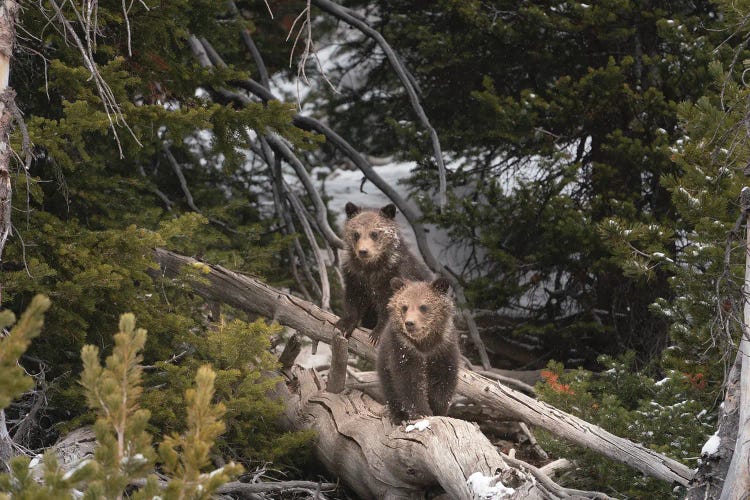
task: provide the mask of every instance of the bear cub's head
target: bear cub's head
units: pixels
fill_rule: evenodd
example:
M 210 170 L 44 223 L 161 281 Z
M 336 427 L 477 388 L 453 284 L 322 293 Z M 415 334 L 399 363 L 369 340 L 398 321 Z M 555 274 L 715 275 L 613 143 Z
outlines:
M 366 265 L 373 264 L 391 256 L 398 242 L 398 228 L 395 221 L 396 207 L 392 204 L 387 205 L 378 210 L 365 210 L 349 201 L 345 207 L 347 218 L 344 228 L 344 239 L 353 258 Z
M 407 339 L 419 350 L 426 351 L 436 347 L 439 343 L 449 340 L 446 336 L 450 334 L 454 309 L 453 300 L 448 296 L 449 282 L 444 278 L 439 278 L 431 282 L 407 282 L 396 276 L 390 282 L 394 293 L 388 305 L 391 319 L 403 337 Z

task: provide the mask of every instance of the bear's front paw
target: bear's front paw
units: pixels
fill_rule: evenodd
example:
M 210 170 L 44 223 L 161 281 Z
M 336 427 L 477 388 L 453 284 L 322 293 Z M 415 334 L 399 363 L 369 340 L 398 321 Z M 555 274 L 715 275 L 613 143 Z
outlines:
M 342 332 L 343 336 L 348 339 L 351 335 L 356 326 L 356 321 L 350 318 L 341 318 L 334 324 L 335 328 Z
M 379 341 L 379 334 L 374 331 L 376 330 L 371 330 L 369 334 L 369 339 L 373 346 L 377 345 Z

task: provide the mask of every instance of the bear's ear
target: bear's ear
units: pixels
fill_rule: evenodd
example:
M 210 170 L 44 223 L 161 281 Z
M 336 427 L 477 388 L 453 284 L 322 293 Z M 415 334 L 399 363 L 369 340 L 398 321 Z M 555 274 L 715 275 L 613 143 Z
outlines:
M 380 209 L 380 214 L 385 217 L 389 219 L 394 219 L 396 214 L 396 206 L 393 204 L 388 204 Z
M 346 202 L 348 203 L 345 206 L 345 211 L 348 219 L 352 218 L 361 212 L 361 208 L 358 206 L 350 202 Z
M 447 294 L 450 286 L 449 282 L 446 278 L 440 277 L 435 280 L 431 283 L 431 287 L 436 291 L 441 294 Z
M 393 291 L 397 291 L 404 287 L 406 284 L 404 280 L 398 277 L 395 277 L 390 280 L 390 285 Z

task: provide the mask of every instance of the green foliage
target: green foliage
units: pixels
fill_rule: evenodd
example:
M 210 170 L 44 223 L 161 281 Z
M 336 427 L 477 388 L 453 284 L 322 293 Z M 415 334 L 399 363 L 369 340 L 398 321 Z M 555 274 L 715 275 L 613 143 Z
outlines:
M 376 24 L 403 59 L 420 86 L 423 105 L 439 135 L 451 165 L 448 206 L 440 212 L 433 202 L 438 180 L 429 137 L 418 122 L 386 60 L 365 73 L 364 83 L 330 99 L 329 119 L 377 154 L 394 154 L 418 162 L 411 183 L 427 219 L 448 230 L 457 253 L 467 259 L 457 264 L 472 304 L 504 315 L 494 333 L 499 337 L 523 336 L 525 344 L 537 344 L 540 359 L 550 351 L 595 369 L 598 354 L 635 350 L 642 364 L 657 356 L 667 341 L 667 322 L 649 309 L 658 298 L 670 299 L 669 270 L 663 266 L 649 267 L 653 278 L 647 283 L 622 266 L 597 225 L 612 218 L 624 226 L 647 228 L 676 220 L 674 206 L 662 178 L 680 173 L 669 148 L 683 135 L 678 126 L 678 102 L 700 98 L 709 88 L 711 77 L 707 69 L 711 59 L 730 60 L 731 48 L 718 33 L 725 26 L 712 2 L 679 1 L 659 4 L 614 0 L 584 4 L 576 1 L 494 2 L 439 1 L 430 3 L 406 1 L 348 2 L 378 13 Z M 346 46 L 358 56 L 373 56 L 373 45 L 364 37 Z M 674 250 L 645 249 L 648 253 L 663 251 L 665 261 L 675 258 Z M 386 114 L 391 121 L 373 119 Z
M 95 84 L 69 36 L 51 28 L 49 14 L 36 6 L 23 10 L 20 21 L 24 32 L 31 34 L 13 61 L 11 84 L 17 92 L 17 104 L 24 114 L 34 156 L 28 172 L 15 160 L 13 182 L 14 230 L 0 262 L 4 308 L 23 311 L 37 293 L 49 295 L 55 303 L 46 316 L 47 333 L 30 347 L 30 354 L 45 365 L 47 380 L 54 380 L 47 393 L 51 405 L 45 410 L 53 428 L 31 435 L 30 449 L 49 446 L 56 430 L 63 432 L 87 421 L 82 390 L 75 380 L 82 367 L 78 352 L 87 343 L 107 349 L 113 345 L 109 330 L 122 311 L 132 311 L 151 334 L 146 340 L 144 362 L 152 365 L 186 350 L 195 353 L 209 328 L 203 301 L 186 291 L 186 283 L 160 279 L 151 251 L 160 245 L 247 273 L 272 277 L 283 284 L 289 277 L 281 257 L 290 240 L 279 235 L 257 196 L 268 191 L 269 173 L 247 162 L 248 131 L 275 131 L 301 148 L 311 148 L 317 138 L 291 125 L 295 106 L 281 102 L 243 106 L 204 98 L 207 91 L 246 77 L 255 68 L 239 37 L 240 29 L 256 29 L 252 21 L 228 12 L 228 4 L 206 0 L 136 1 L 128 11 L 128 29 L 121 1 L 99 0 L 93 57 L 133 134 L 118 125 L 116 141 Z M 244 388 L 251 412 L 258 406 L 266 423 L 251 427 L 255 438 L 233 442 L 234 423 L 220 445 L 234 457 L 240 448 L 249 454 L 239 459 L 267 461 L 301 445 L 302 435 L 293 434 L 278 442 L 271 419 L 279 404 L 265 401 L 263 390 Z M 145 408 L 163 416 L 154 393 L 184 409 L 182 394 L 197 374 L 197 363 L 185 371 L 181 383 L 152 390 L 164 381 L 153 371 L 145 377 Z M 209 72 L 198 65 L 186 42 L 189 35 L 208 38 L 229 66 Z M 163 147 L 168 146 L 180 167 L 198 213 L 194 211 Z M 239 10 L 269 17 L 264 2 L 236 1 Z M 60 6 L 81 38 L 85 38 L 72 4 L 63 2 Z M 178 431 L 182 426 L 156 427 L 170 419 L 156 420 L 149 429 L 157 435 Z M 242 421 L 243 402 L 235 412 L 232 400 L 225 400 L 232 418 Z M 11 138 L 15 151 L 22 150 L 22 135 L 18 129 Z M 235 377 L 239 385 L 249 376 L 250 368 Z M 7 410 L 12 419 L 23 409 L 12 405 Z M 212 353 L 199 354 L 203 363 L 213 363 Z M 226 398 L 242 393 L 224 390 Z M 182 417 L 174 416 L 170 423 L 179 423 Z
M 581 369 L 564 372 L 562 364 L 552 362 L 542 373 L 543 381 L 536 385 L 542 399 L 556 407 L 602 427 L 614 434 L 640 443 L 692 466 L 702 444 L 715 427 L 715 417 L 707 410 L 713 403 L 714 393 L 707 390 L 704 378 L 673 371 L 658 381 L 635 369 L 635 355 L 631 352 L 619 359 L 603 357 L 599 361 L 608 369 L 596 374 Z M 543 447 L 555 456 L 562 456 L 576 461 L 578 468 L 562 478 L 564 484 L 579 488 L 599 490 L 617 497 L 640 498 L 656 495 L 661 498 L 676 497 L 685 491 L 673 491 L 672 486 L 641 474 L 626 465 L 603 458 L 599 453 L 579 448 L 566 442 L 555 439 L 546 432 L 539 432 L 539 437 Z
M 12 460 L 10 473 L 0 475 L 0 494 L 7 493 L 14 498 L 72 498 L 76 492 L 84 498 L 123 498 L 127 489 L 138 480 L 144 481 L 144 486 L 130 497 L 178 499 L 184 498 L 210 499 L 217 488 L 242 471 L 242 467 L 231 463 L 208 474 L 200 472 L 210 465 L 208 455 L 216 439 L 225 429 L 220 420 L 224 413 L 223 404 L 213 404 L 215 374 L 208 365 L 201 367 L 195 378 L 195 387 L 184 391 L 187 410 L 186 430 L 183 435 L 174 434 L 164 439 L 159 448 L 163 469 L 168 479 L 162 491 L 154 471 L 155 454 L 151 444 L 151 437 L 145 429 L 151 412 L 140 407 L 139 400 L 142 394 L 142 378 L 141 353 L 146 341 L 146 330 L 135 328 L 135 317 L 125 313 L 120 320 L 120 330 L 115 336 L 115 347 L 103 367 L 99 361 L 99 352 L 97 346 L 85 345 L 81 352 L 84 368 L 81 378 L 89 408 L 96 411 L 98 417 L 94 427 L 97 443 L 94 458 L 84 460 L 69 472 L 61 473 L 54 451 L 46 452 L 43 458 L 44 470 L 41 483 L 33 477 L 28 457 L 18 457 Z
M 18 364 L 18 360 L 26 351 L 32 339 L 39 335 L 43 325 L 45 312 L 49 309 L 50 303 L 48 298 L 38 295 L 32 301 L 17 323 L 14 314 L 9 311 L 0 311 L 0 330 L 4 331 L 9 327 L 13 326 L 9 332 L 0 341 L 0 371 L 3 375 L 3 382 L 0 386 L 0 410 L 6 408 L 12 400 L 30 388 L 34 384 L 30 378 Z
M 230 455 L 238 453 L 248 463 L 267 461 L 302 464 L 307 456 L 307 446 L 312 436 L 311 432 L 286 433 L 275 424 L 283 409 L 283 402 L 269 397 L 280 378 L 272 374 L 278 367 L 278 360 L 269 352 L 270 336 L 280 334 L 281 328 L 276 325 L 267 325 L 261 318 L 252 323 L 235 320 L 227 322 L 223 320 L 216 327 L 209 329 L 204 337 L 191 340 L 196 349 L 195 354 L 179 365 L 164 362 L 156 364 L 163 373 L 154 376 L 154 384 L 169 379 L 169 384 L 177 388 L 185 388 L 203 363 L 211 362 L 216 373 L 216 393 L 220 400 L 226 402 L 226 413 L 224 419 L 227 430 L 218 443 L 223 452 Z M 184 406 L 176 391 L 151 391 L 144 396 L 148 406 L 154 409 L 153 425 L 165 432 L 181 427 Z
M 94 426 L 98 444 L 95 455 L 98 470 L 95 479 L 89 481 L 88 488 L 99 496 L 115 499 L 132 481 L 143 477 L 152 466 L 154 455 L 151 445 L 151 438 L 145 430 L 150 414 L 148 410 L 140 408 L 139 401 L 142 391 L 141 385 L 142 381 L 141 355 L 146 339 L 146 330 L 135 328 L 135 318 L 131 313 L 120 318 L 120 332 L 115 335 L 115 345 L 112 355 L 107 357 L 105 368 L 99 364 L 99 349 L 89 344 L 82 349 L 83 370 L 81 384 L 85 390 L 88 407 L 97 412 L 98 418 Z
M 242 471 L 242 467 L 231 463 L 209 474 L 200 473 L 210 462 L 209 454 L 216 438 L 225 431 L 225 426 L 220 420 L 226 410 L 222 404 L 212 405 L 214 394 L 214 383 L 216 375 L 209 366 L 201 366 L 196 376 L 196 388 L 185 390 L 185 400 L 187 407 L 187 431 L 182 435 L 173 435 L 166 437 L 159 447 L 159 454 L 162 460 L 164 469 L 173 479 L 169 482 L 165 491 L 165 498 L 181 499 L 189 496 L 193 498 L 210 499 L 217 488 Z

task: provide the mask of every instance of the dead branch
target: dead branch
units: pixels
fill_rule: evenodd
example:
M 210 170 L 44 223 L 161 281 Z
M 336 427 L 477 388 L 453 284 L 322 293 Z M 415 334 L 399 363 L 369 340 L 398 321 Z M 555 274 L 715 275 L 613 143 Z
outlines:
M 460 369 L 459 374 L 458 392 L 476 403 L 493 408 L 512 418 L 543 428 L 556 435 L 615 460 L 626 463 L 643 473 L 662 480 L 687 485 L 694 475 L 689 468 L 670 458 L 631 441 L 616 436 L 596 426 L 466 369 Z M 202 276 L 202 280 L 190 282 L 195 292 L 207 299 L 223 302 L 239 309 L 271 318 L 310 337 L 330 344 L 337 331 L 334 326 L 339 317 L 321 309 L 313 304 L 271 287 L 251 277 L 238 274 L 216 265 L 208 265 L 209 273 Z M 154 255 L 162 270 L 158 276 L 177 277 L 182 266 L 207 266 L 194 259 L 161 249 L 154 249 Z M 356 329 L 349 341 L 349 351 L 370 360 L 375 360 L 375 350 L 369 342 L 367 330 Z
M 173 155 L 169 146 L 165 142 L 162 145 L 162 150 L 164 153 L 177 177 L 189 208 L 199 214 L 203 212 L 196 206 L 181 167 Z
M 539 483 L 542 488 L 553 498 L 564 498 L 568 497 L 600 499 L 605 500 L 615 500 L 603 493 L 587 491 L 561 487 L 554 482 L 544 472 L 530 464 L 526 463 L 507 455 L 502 454 L 502 458 L 510 464 L 522 470 L 528 470 Z
M 433 254 L 427 241 L 425 228 L 419 221 L 420 217 L 399 193 L 382 178 L 362 155 L 350 144 L 329 127 L 315 119 L 298 114 L 293 118 L 293 123 L 300 128 L 317 132 L 325 136 L 328 141 L 339 149 L 352 160 L 365 176 L 369 180 L 385 194 L 400 210 L 413 230 L 419 251 L 426 265 L 434 272 L 441 275 L 449 280 L 456 296 L 459 309 L 467 325 L 471 339 L 477 351 L 484 369 L 489 371 L 491 364 L 485 346 L 475 322 L 469 311 L 462 285 L 453 274 L 447 271 Z M 265 101 L 276 99 L 270 91 L 251 79 L 234 82 Z
M 411 105 L 423 126 L 428 130 L 431 140 L 434 156 L 438 167 L 439 183 L 439 206 L 441 210 L 445 209 L 447 198 L 446 168 L 444 163 L 439 139 L 437 133 L 431 124 L 422 106 L 413 78 L 383 36 L 348 8 L 339 5 L 329 0 L 313 0 L 313 4 L 337 18 L 342 20 L 374 40 L 380 46 L 400 80 L 407 93 Z
M 298 178 L 303 185 L 315 208 L 316 221 L 321 230 L 323 235 L 332 246 L 339 249 L 344 249 L 346 244 L 339 238 L 330 226 L 327 219 L 327 210 L 307 171 L 301 161 L 296 157 L 283 139 L 275 133 L 271 133 L 266 136 L 268 142 L 293 168 Z
M 281 365 L 282 370 L 290 370 L 294 364 L 297 357 L 301 351 L 300 335 L 295 333 L 287 342 L 284 349 L 279 357 L 279 361 Z
M 560 458 L 541 467 L 539 469 L 541 472 L 550 477 L 554 476 L 560 472 L 573 468 L 574 464 L 569 460 L 564 458 Z
M 520 422 L 519 425 L 522 432 L 526 437 L 534 452 L 538 458 L 545 461 L 549 459 L 548 455 L 545 451 L 538 443 L 535 437 L 531 431 L 528 427 L 524 422 Z
M 740 360 L 739 365 L 739 380 L 738 387 L 739 411 L 738 430 L 734 450 L 721 493 L 721 500 L 744 498 L 750 490 L 750 297 L 747 296 L 750 292 L 750 225 L 746 227 L 745 254 L 745 275 L 743 288 L 744 308 L 743 326 L 737 356 Z M 747 213 L 750 208 L 750 188 L 744 187 L 742 191 L 742 205 L 743 212 Z
M 297 196 L 287 184 L 282 180 L 282 185 L 287 199 L 292 207 L 302 227 L 317 264 L 321 295 L 321 307 L 325 310 L 330 310 L 330 285 L 327 272 L 327 268 L 324 255 L 318 245 L 311 227 L 306 217 L 304 208 Z
M 237 494 L 244 495 L 249 494 L 290 492 L 301 491 L 334 491 L 338 486 L 333 483 L 319 483 L 308 481 L 289 480 L 291 481 L 245 483 L 236 481 L 227 483 L 219 487 L 216 491 L 219 494 Z
M 347 377 L 348 347 L 348 342 L 343 336 L 338 335 L 333 338 L 331 346 L 332 353 L 331 362 L 328 372 L 326 391 L 337 394 L 342 392 L 345 386 Z

